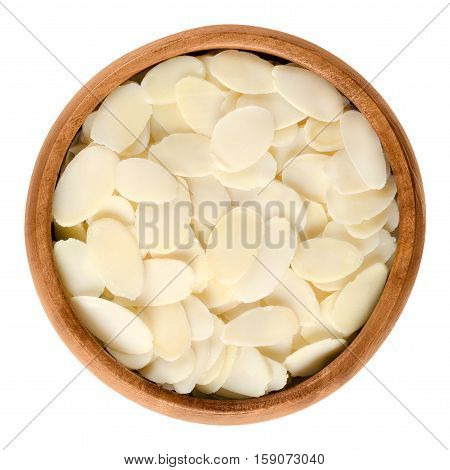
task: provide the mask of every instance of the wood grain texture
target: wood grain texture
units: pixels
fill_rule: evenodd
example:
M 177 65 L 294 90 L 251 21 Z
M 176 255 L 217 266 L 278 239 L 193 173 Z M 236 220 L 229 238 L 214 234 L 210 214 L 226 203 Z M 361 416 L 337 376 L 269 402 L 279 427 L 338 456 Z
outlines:
M 194 29 L 170 36 L 144 46 L 117 60 L 100 72 L 81 89 L 67 105 L 51 129 L 40 151 L 31 180 L 27 202 L 25 228 L 26 244 L 30 267 L 36 288 L 47 315 L 61 338 L 82 363 L 101 380 L 123 395 L 146 407 L 169 416 L 195 422 L 213 424 L 242 424 L 272 419 L 304 408 L 327 396 L 346 382 L 370 359 L 392 329 L 402 310 L 414 283 L 423 250 L 425 227 L 425 203 L 420 173 L 409 140 L 391 109 L 369 83 L 349 66 L 328 52 L 302 39 L 276 31 L 249 26 L 221 25 Z M 398 189 L 400 220 L 397 252 L 385 289 L 370 319 L 349 347 L 330 364 L 314 376 L 292 387 L 260 398 L 243 400 L 221 400 L 197 398 L 178 394 L 162 389 L 123 367 L 104 351 L 92 335 L 83 328 L 74 315 L 65 297 L 52 260 L 51 224 L 51 207 L 55 185 L 62 160 L 73 138 L 87 115 L 116 87 L 137 73 L 161 61 L 177 55 L 223 48 L 246 50 L 269 54 L 298 64 L 313 71 L 328 80 L 355 104 L 358 109 L 367 117 L 379 136 L 394 173 Z

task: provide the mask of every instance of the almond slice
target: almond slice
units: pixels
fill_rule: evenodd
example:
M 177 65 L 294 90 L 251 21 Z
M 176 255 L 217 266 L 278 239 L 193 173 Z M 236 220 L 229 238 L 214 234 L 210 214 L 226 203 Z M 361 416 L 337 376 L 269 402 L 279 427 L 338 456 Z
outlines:
M 159 384 L 167 383 L 172 384 L 179 382 L 187 378 L 192 372 L 195 366 L 195 355 L 192 349 L 190 348 L 177 359 L 173 361 L 166 360 L 159 357 L 145 367 L 139 369 L 139 373 L 147 379 Z
M 124 225 L 133 225 L 135 221 L 135 212 L 132 206 L 128 200 L 120 196 L 112 195 L 95 214 L 88 219 L 88 223 L 90 224 L 96 220 L 103 218 L 110 218 L 114 219 L 118 221 Z
M 313 118 L 309 118 L 306 122 L 305 127 L 305 137 L 308 145 L 320 152 L 327 152 L 336 151 L 343 148 L 343 144 L 341 139 L 340 126 L 339 121 L 333 122 L 325 122 L 319 121 Z
M 194 296 L 190 296 L 182 301 L 191 330 L 191 337 L 193 341 L 200 341 L 211 337 L 214 331 L 214 316 L 210 313 L 208 309 L 201 301 L 201 300 Z
M 152 350 L 147 353 L 141 354 L 129 354 L 118 351 L 108 347 L 106 349 L 116 360 L 129 369 L 133 370 L 137 370 L 142 368 L 152 361 L 153 357 L 153 352 Z

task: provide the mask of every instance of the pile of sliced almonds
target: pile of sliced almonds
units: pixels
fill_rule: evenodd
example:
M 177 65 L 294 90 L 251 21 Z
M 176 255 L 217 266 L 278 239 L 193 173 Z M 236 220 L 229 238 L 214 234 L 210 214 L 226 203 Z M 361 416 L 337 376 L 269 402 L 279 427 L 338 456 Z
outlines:
M 283 388 L 294 377 L 309 377 L 342 352 L 369 318 L 382 292 L 396 246 L 395 232 L 399 221 L 395 182 L 378 138 L 368 121 L 325 79 L 293 64 L 276 65 L 249 52 L 226 50 L 213 55 L 174 57 L 149 69 L 142 80 L 132 80 L 115 89 L 86 120 L 67 153 L 55 191 L 53 209 L 55 243 L 54 259 L 63 287 L 80 322 L 101 341 L 116 360 L 151 381 L 182 394 L 193 393 L 233 399 L 260 396 Z

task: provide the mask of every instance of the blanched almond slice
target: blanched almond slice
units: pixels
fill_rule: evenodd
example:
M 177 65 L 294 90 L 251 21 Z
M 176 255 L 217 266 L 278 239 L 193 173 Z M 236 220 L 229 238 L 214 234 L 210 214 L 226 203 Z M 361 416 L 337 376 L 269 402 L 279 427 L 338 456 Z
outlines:
M 88 115 L 83 124 L 81 129 L 80 138 L 80 142 L 85 144 L 89 144 L 92 140 L 91 138 L 91 134 L 93 123 L 96 117 L 97 111 L 94 111 Z
M 228 91 L 228 88 L 218 80 L 211 74 L 211 64 L 214 57 L 212 54 L 204 54 L 206 55 L 197 56 L 198 59 L 202 61 L 205 67 L 205 79 L 223 91 L 226 92 Z
M 152 119 L 154 118 L 155 122 L 159 124 L 165 132 L 169 134 L 178 133 L 187 133 L 192 132 L 192 129 L 185 120 L 182 115 L 176 102 L 171 104 L 157 105 L 153 105 L 153 112 Z
M 254 301 L 256 302 L 244 303 L 240 303 L 236 306 L 225 311 L 221 314 L 221 318 L 223 318 L 225 322 L 228 322 L 232 320 L 240 315 L 246 311 L 256 307 L 262 306 L 260 301 Z
M 167 132 L 164 128 L 156 119 L 155 116 L 155 110 L 153 110 L 153 113 L 150 120 L 151 142 L 153 143 L 157 143 L 169 134 Z M 170 106 L 172 105 L 168 105 L 166 106 Z
M 325 339 L 303 347 L 302 347 L 287 358 L 284 363 L 287 369 L 294 377 L 298 376 L 305 377 L 311 376 L 320 370 L 333 360 L 338 354 L 342 352 L 346 345 L 345 340 L 333 339 Z
M 144 354 L 149 352 L 152 348 L 153 340 L 152 333 L 142 320 L 127 309 L 109 301 L 97 297 L 81 296 L 71 298 L 70 303 L 82 325 L 88 329 L 91 333 L 112 348 L 118 351 L 128 354 Z
M 196 58 L 191 56 L 178 56 L 160 63 L 150 69 L 145 76 L 141 84 L 149 103 L 160 105 L 175 102 L 176 98 L 175 91 L 175 87 L 178 81 L 185 77 L 192 76 L 204 78 L 205 74 L 205 68 L 202 62 Z
M 363 193 L 347 195 L 342 195 L 333 188 L 328 189 L 327 198 L 328 211 L 331 217 L 336 221 L 343 224 L 358 224 L 365 220 L 371 219 L 388 207 L 395 196 L 397 190 L 394 177 L 390 176 L 384 188 L 380 190 L 370 190 Z
M 292 263 L 292 267 L 298 276 L 306 280 L 314 282 L 330 282 L 342 278 L 355 271 L 361 264 L 363 260 L 363 256 L 361 252 L 350 243 L 340 240 L 323 237 L 307 240 L 299 245 Z
M 145 307 L 140 316 L 153 334 L 153 348 L 156 355 L 167 361 L 175 361 L 188 351 L 191 345 L 191 333 L 189 324 L 183 307 L 181 303 L 173 303 L 169 305 Z
M 63 227 L 58 224 L 55 221 L 53 225 L 56 240 L 66 240 L 70 238 L 76 239 L 85 242 L 86 238 L 86 230 L 85 226 L 81 223 L 68 227 Z
M 352 194 L 364 192 L 370 189 L 362 179 L 356 170 L 346 151 L 344 150 L 340 150 L 327 160 L 324 170 L 331 182 L 331 183 L 340 194 Z
M 220 307 L 227 304 L 231 301 L 235 300 L 233 296 L 232 292 L 230 288 L 221 284 L 214 280 L 210 280 L 206 287 L 198 296 L 206 306 L 210 309 Z
M 300 235 L 307 239 L 313 238 L 319 235 L 324 229 L 328 222 L 328 218 L 326 212 L 321 204 L 314 201 L 305 201 L 304 206 L 306 209 L 305 219 L 306 218 L 304 226 L 303 231 Z
M 215 55 L 211 61 L 210 68 L 211 74 L 222 83 L 229 88 L 240 93 L 255 94 L 274 92 L 272 74 L 273 65 L 267 61 L 260 58 L 255 54 L 233 50 L 226 50 Z
M 150 363 L 153 357 L 153 350 L 143 354 L 129 354 L 118 351 L 111 348 L 107 346 L 107 350 L 116 360 L 129 369 L 133 370 L 137 370 L 143 368 L 149 363 Z
M 319 121 L 313 118 L 309 118 L 306 122 L 305 127 L 305 135 L 308 145 L 319 151 L 324 152 L 336 151 L 343 148 L 343 144 L 341 139 L 340 126 L 339 121 L 333 122 L 325 122 Z
M 223 385 L 229 376 L 233 367 L 235 361 L 238 354 L 239 348 L 232 346 L 227 346 L 225 349 L 225 358 L 221 369 L 219 374 L 210 382 L 206 384 L 198 385 L 197 387 L 200 392 L 207 394 L 211 394 L 217 392 Z
M 374 250 L 378 245 L 379 241 L 379 237 L 378 233 L 364 239 L 355 238 L 349 234 L 345 226 L 334 221 L 330 221 L 326 226 L 323 231 L 322 236 L 328 238 L 332 238 L 341 240 L 352 244 L 365 256 Z
M 271 380 L 268 384 L 266 393 L 274 391 L 281 390 L 287 384 L 288 374 L 285 366 L 279 362 L 273 360 L 269 358 L 265 358 L 269 366 L 271 376 Z
M 205 385 L 210 383 L 218 377 L 224 365 L 226 356 L 226 348 L 224 347 L 221 351 L 218 357 L 214 363 L 201 375 L 197 381 L 197 385 Z
M 62 283 L 64 287 L 71 296 L 78 296 L 83 295 L 88 296 L 99 297 L 105 288 L 105 284 L 90 261 L 86 244 L 76 239 L 69 239 L 56 242 L 53 249 L 53 257 Z
M 266 222 L 266 229 L 263 243 L 258 250 L 257 253 L 248 270 L 235 285 L 230 286 L 233 296 L 240 301 L 248 303 L 264 298 L 272 292 L 278 283 L 278 279 L 286 272 L 294 255 L 296 247 L 296 238 L 295 233 L 287 219 L 275 217 Z
M 186 182 L 180 180 L 179 184 L 176 190 L 176 197 L 169 202 L 165 202 L 157 204 L 152 202 L 143 202 L 139 203 L 136 213 L 135 229 L 138 236 L 139 244 L 140 248 L 145 248 L 149 250 L 152 256 L 159 254 L 166 254 L 182 248 L 191 246 L 193 242 L 193 234 L 189 226 L 193 210 Z
M 266 109 L 255 106 L 247 106 L 230 112 L 219 120 L 214 129 L 211 140 L 211 146 L 217 166 L 223 171 L 236 172 L 244 169 L 256 163 L 269 148 L 273 139 L 274 129 L 274 125 L 272 116 Z
M 223 116 L 222 106 L 226 95 L 216 86 L 206 80 L 192 76 L 181 79 L 176 85 L 176 97 L 178 106 L 183 117 L 192 129 L 199 134 L 207 136 L 211 136 L 216 123 Z
M 271 370 L 267 361 L 256 348 L 250 347 L 241 347 L 231 369 L 230 374 L 223 384 L 223 388 L 232 392 L 241 394 L 250 397 L 258 397 L 264 395 L 268 389 L 268 385 L 272 377 Z
M 275 87 L 282 97 L 292 105 L 303 113 L 316 119 L 324 122 L 335 121 L 339 116 L 343 109 L 343 102 L 342 97 L 333 85 L 323 78 L 308 70 L 290 66 L 280 65 L 274 67 L 273 74 Z
M 145 95 L 143 89 L 137 83 L 128 83 L 117 88 L 110 93 L 105 99 L 97 112 L 92 125 L 90 136 L 94 142 L 104 145 L 118 153 L 120 153 L 133 144 L 143 131 L 150 118 L 152 112 L 152 108 L 145 100 Z
M 187 181 L 191 192 L 191 196 L 193 207 L 193 216 L 202 224 L 214 226 L 217 222 L 231 207 L 230 198 L 226 190 L 214 176 L 206 176 L 204 177 L 198 177 L 188 178 Z
M 388 217 L 387 221 L 384 228 L 388 231 L 392 232 L 398 227 L 400 218 L 398 204 L 396 200 L 394 199 L 387 209 Z
M 194 388 L 196 384 L 199 379 L 204 373 L 206 369 L 210 355 L 210 344 L 209 340 L 205 340 L 201 341 L 193 341 L 192 346 L 195 356 L 195 363 L 193 371 L 185 379 L 174 384 L 174 389 L 177 393 L 184 394 L 190 393 Z
M 194 296 L 190 296 L 182 301 L 183 306 L 185 310 L 187 318 L 191 328 L 191 337 L 193 341 L 200 341 L 211 337 L 214 331 L 214 318 L 205 305 L 201 301 L 201 300 Z
M 297 315 L 299 323 L 302 327 L 305 326 L 316 324 L 316 319 L 320 313 L 320 308 L 314 292 L 309 284 L 297 275 L 292 269 L 288 269 L 281 278 L 281 282 L 276 285 L 274 289 L 265 299 L 265 303 L 275 305 L 281 305 L 289 308 L 294 311 Z
M 344 113 L 341 118 L 341 129 L 342 139 L 349 157 L 354 165 L 357 172 L 370 189 L 380 189 L 385 186 L 387 177 L 386 166 L 382 147 L 379 139 L 375 131 L 365 117 L 359 111 L 351 110 Z
M 257 162 L 245 169 L 238 172 L 231 173 L 218 170 L 214 172 L 215 177 L 226 187 L 235 188 L 245 190 L 250 190 L 256 188 L 262 188 L 275 178 L 277 164 L 275 160 L 269 152 L 266 152 Z
M 375 307 L 384 288 L 388 273 L 387 267 L 381 263 L 375 263 L 363 271 L 339 293 L 332 309 L 328 316 L 332 326 L 338 331 L 347 336 L 356 331 L 364 325 Z
M 213 230 L 208 240 L 208 245 L 206 253 L 211 276 L 220 283 L 226 285 L 235 283 L 248 269 L 258 248 L 261 244 L 264 224 L 261 218 L 254 210 L 241 207 L 236 207 L 223 216 L 219 221 Z
M 268 346 L 276 344 L 288 337 L 292 337 L 296 332 L 298 328 L 298 321 L 296 316 L 293 311 L 288 308 L 279 306 L 270 306 L 266 307 L 257 307 L 246 312 L 226 324 L 222 335 L 222 339 L 225 344 L 232 344 L 238 346 Z
M 368 260 L 376 261 L 384 263 L 388 262 L 393 254 L 395 253 L 396 247 L 396 239 L 389 234 L 390 233 L 383 229 L 379 233 L 379 243 L 377 247 L 368 255 Z
M 175 198 L 178 182 L 172 173 L 161 165 L 150 160 L 138 158 L 130 158 L 120 162 L 117 166 L 116 175 L 116 189 L 121 195 L 130 200 L 136 202 L 147 201 L 159 203 L 169 201 Z
M 108 199 L 105 203 L 94 215 L 88 219 L 88 223 L 90 224 L 96 220 L 103 218 L 112 218 L 117 220 L 124 225 L 133 225 L 135 220 L 135 212 L 132 206 L 128 200 L 120 196 L 114 195 Z
M 168 361 L 159 357 L 145 367 L 140 369 L 139 373 L 149 380 L 159 384 L 167 383 L 169 384 L 173 384 L 187 378 L 192 372 L 195 366 L 195 355 L 192 349 L 190 348 L 177 359 L 173 361 Z
M 205 370 L 209 370 L 216 362 L 219 357 L 222 353 L 225 347 L 221 339 L 224 327 L 224 323 L 221 319 L 216 316 L 213 316 L 214 329 L 212 335 L 209 339 L 209 358 Z
M 113 193 L 115 173 L 119 158 L 115 153 L 105 147 L 98 145 L 86 148 L 77 154 L 67 167 L 59 179 L 54 193 L 52 213 L 55 220 L 59 225 L 64 227 L 73 226 L 84 221 L 97 212 Z
M 298 126 L 295 124 L 288 127 L 281 129 L 275 131 L 274 136 L 272 143 L 272 146 L 276 147 L 289 145 L 297 136 L 297 132 Z
M 371 219 L 365 220 L 358 224 L 351 225 L 347 225 L 346 228 L 350 235 L 355 238 L 364 239 L 368 238 L 372 236 L 378 232 L 386 223 L 388 219 L 388 213 L 390 205 L 386 209 L 381 212 Z
M 318 154 L 305 154 L 295 158 L 290 162 L 287 163 L 282 173 L 282 181 L 295 190 L 302 196 L 308 199 L 319 202 L 326 202 L 326 194 L 329 187 L 329 180 L 324 170 L 325 165 L 330 157 Z
M 239 98 L 241 95 L 238 93 L 231 90 L 227 92 L 226 92 L 224 101 L 222 104 L 221 109 L 223 113 L 223 114 L 227 114 L 232 111 L 236 109 L 237 102 Z
M 155 306 L 162 306 L 175 303 L 183 300 L 191 294 L 194 282 L 194 278 L 192 270 L 187 264 L 179 260 L 165 259 L 147 259 L 143 262 L 145 270 L 145 275 L 142 293 L 136 300 L 136 305 L 144 306 L 148 305 Z
M 237 107 L 241 107 L 253 105 L 265 108 L 271 113 L 274 119 L 276 130 L 285 128 L 306 119 L 307 116 L 291 105 L 278 93 L 266 93 L 268 94 L 248 95 L 242 95 L 237 102 Z
M 144 129 L 135 141 L 131 145 L 121 152 L 121 157 L 127 157 L 125 158 L 136 156 L 143 153 L 147 150 L 149 143 L 151 131 L 150 126 L 150 119 L 146 125 Z
M 213 167 L 213 160 L 210 145 L 210 139 L 204 136 L 192 133 L 171 134 L 151 147 L 151 152 L 163 166 L 167 168 L 174 174 L 180 176 L 205 176 L 211 174 Z
M 108 290 L 115 295 L 125 297 L 132 300 L 136 299 L 142 292 L 144 284 L 144 267 L 137 243 L 128 229 L 119 222 L 113 219 L 104 218 L 93 222 L 89 227 L 87 234 L 87 247 L 90 260 L 96 270 L 102 278 Z
M 273 345 L 260 347 L 257 349 L 267 358 L 273 359 L 274 361 L 283 362 L 286 358 L 291 352 L 293 341 L 294 336 L 290 336 L 279 342 Z

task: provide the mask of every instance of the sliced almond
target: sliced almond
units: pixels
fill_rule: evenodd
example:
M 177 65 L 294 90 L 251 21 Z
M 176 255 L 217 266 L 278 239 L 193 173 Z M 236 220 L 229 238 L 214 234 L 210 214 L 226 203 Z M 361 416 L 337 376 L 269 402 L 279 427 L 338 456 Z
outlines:
M 129 369 L 133 370 L 137 370 L 142 368 L 152 361 L 153 357 L 153 350 L 143 354 L 129 354 L 118 351 L 111 348 L 107 346 L 107 350 L 116 360 Z
M 205 305 L 201 301 L 201 300 L 194 296 L 190 296 L 182 301 L 191 330 L 191 337 L 193 341 L 200 341 L 211 337 L 214 331 L 214 318 Z
M 308 145 L 321 152 L 329 152 L 338 150 L 343 148 L 343 144 L 341 139 L 340 126 L 339 121 L 333 122 L 325 122 L 319 121 L 313 118 L 309 118 L 306 122 L 305 127 L 305 135 Z
M 324 237 L 338 239 L 352 244 L 365 256 L 374 250 L 378 246 L 379 242 L 379 236 L 377 232 L 371 236 L 364 239 L 356 238 L 351 235 L 348 231 L 345 226 L 334 221 L 330 221 L 323 230 L 322 235 Z
M 321 234 L 328 223 L 328 217 L 325 210 L 321 204 L 314 201 L 305 201 L 304 206 L 306 208 L 305 221 L 303 231 L 300 235 L 307 239 L 313 238 Z
M 225 358 L 221 369 L 219 373 L 211 382 L 197 386 L 197 389 L 201 392 L 207 394 L 211 394 L 217 392 L 223 385 L 231 373 L 234 363 L 238 354 L 239 347 L 231 346 L 227 346 L 225 349 Z
M 267 393 L 280 390 L 286 386 L 288 375 L 286 367 L 282 364 L 269 358 L 266 358 L 267 363 L 268 363 L 271 376 L 270 380 L 267 387 Z
M 273 359 L 275 361 L 279 362 L 283 362 L 286 358 L 286 357 L 290 355 L 292 347 L 294 336 L 286 337 L 285 339 L 273 345 L 269 346 L 258 347 L 258 350 L 267 358 Z
M 170 103 L 172 104 L 154 105 L 153 108 L 153 112 L 152 119 L 164 130 L 165 134 L 184 133 L 188 133 L 192 132 L 192 128 L 188 124 L 183 117 L 177 103 Z M 164 137 L 160 131 L 160 140 Z
M 190 348 L 177 359 L 173 361 L 166 360 L 159 357 L 145 367 L 139 369 L 139 373 L 147 379 L 159 384 L 167 383 L 172 384 L 186 379 L 192 372 L 195 366 L 195 355 L 192 349 Z
M 111 218 L 119 221 L 124 225 L 133 225 L 135 220 L 135 212 L 132 206 L 128 200 L 120 196 L 114 195 L 108 199 L 105 203 L 94 215 L 87 220 L 90 225 L 94 221 L 103 218 Z
M 346 228 L 350 235 L 355 238 L 361 239 L 365 239 L 370 237 L 377 233 L 387 222 L 389 213 L 390 204 L 387 208 L 372 218 L 367 220 L 363 220 L 360 224 L 347 225 Z
M 354 194 L 364 192 L 370 189 L 360 176 L 345 150 L 340 150 L 327 160 L 324 170 L 331 182 L 331 183 L 340 194 Z

